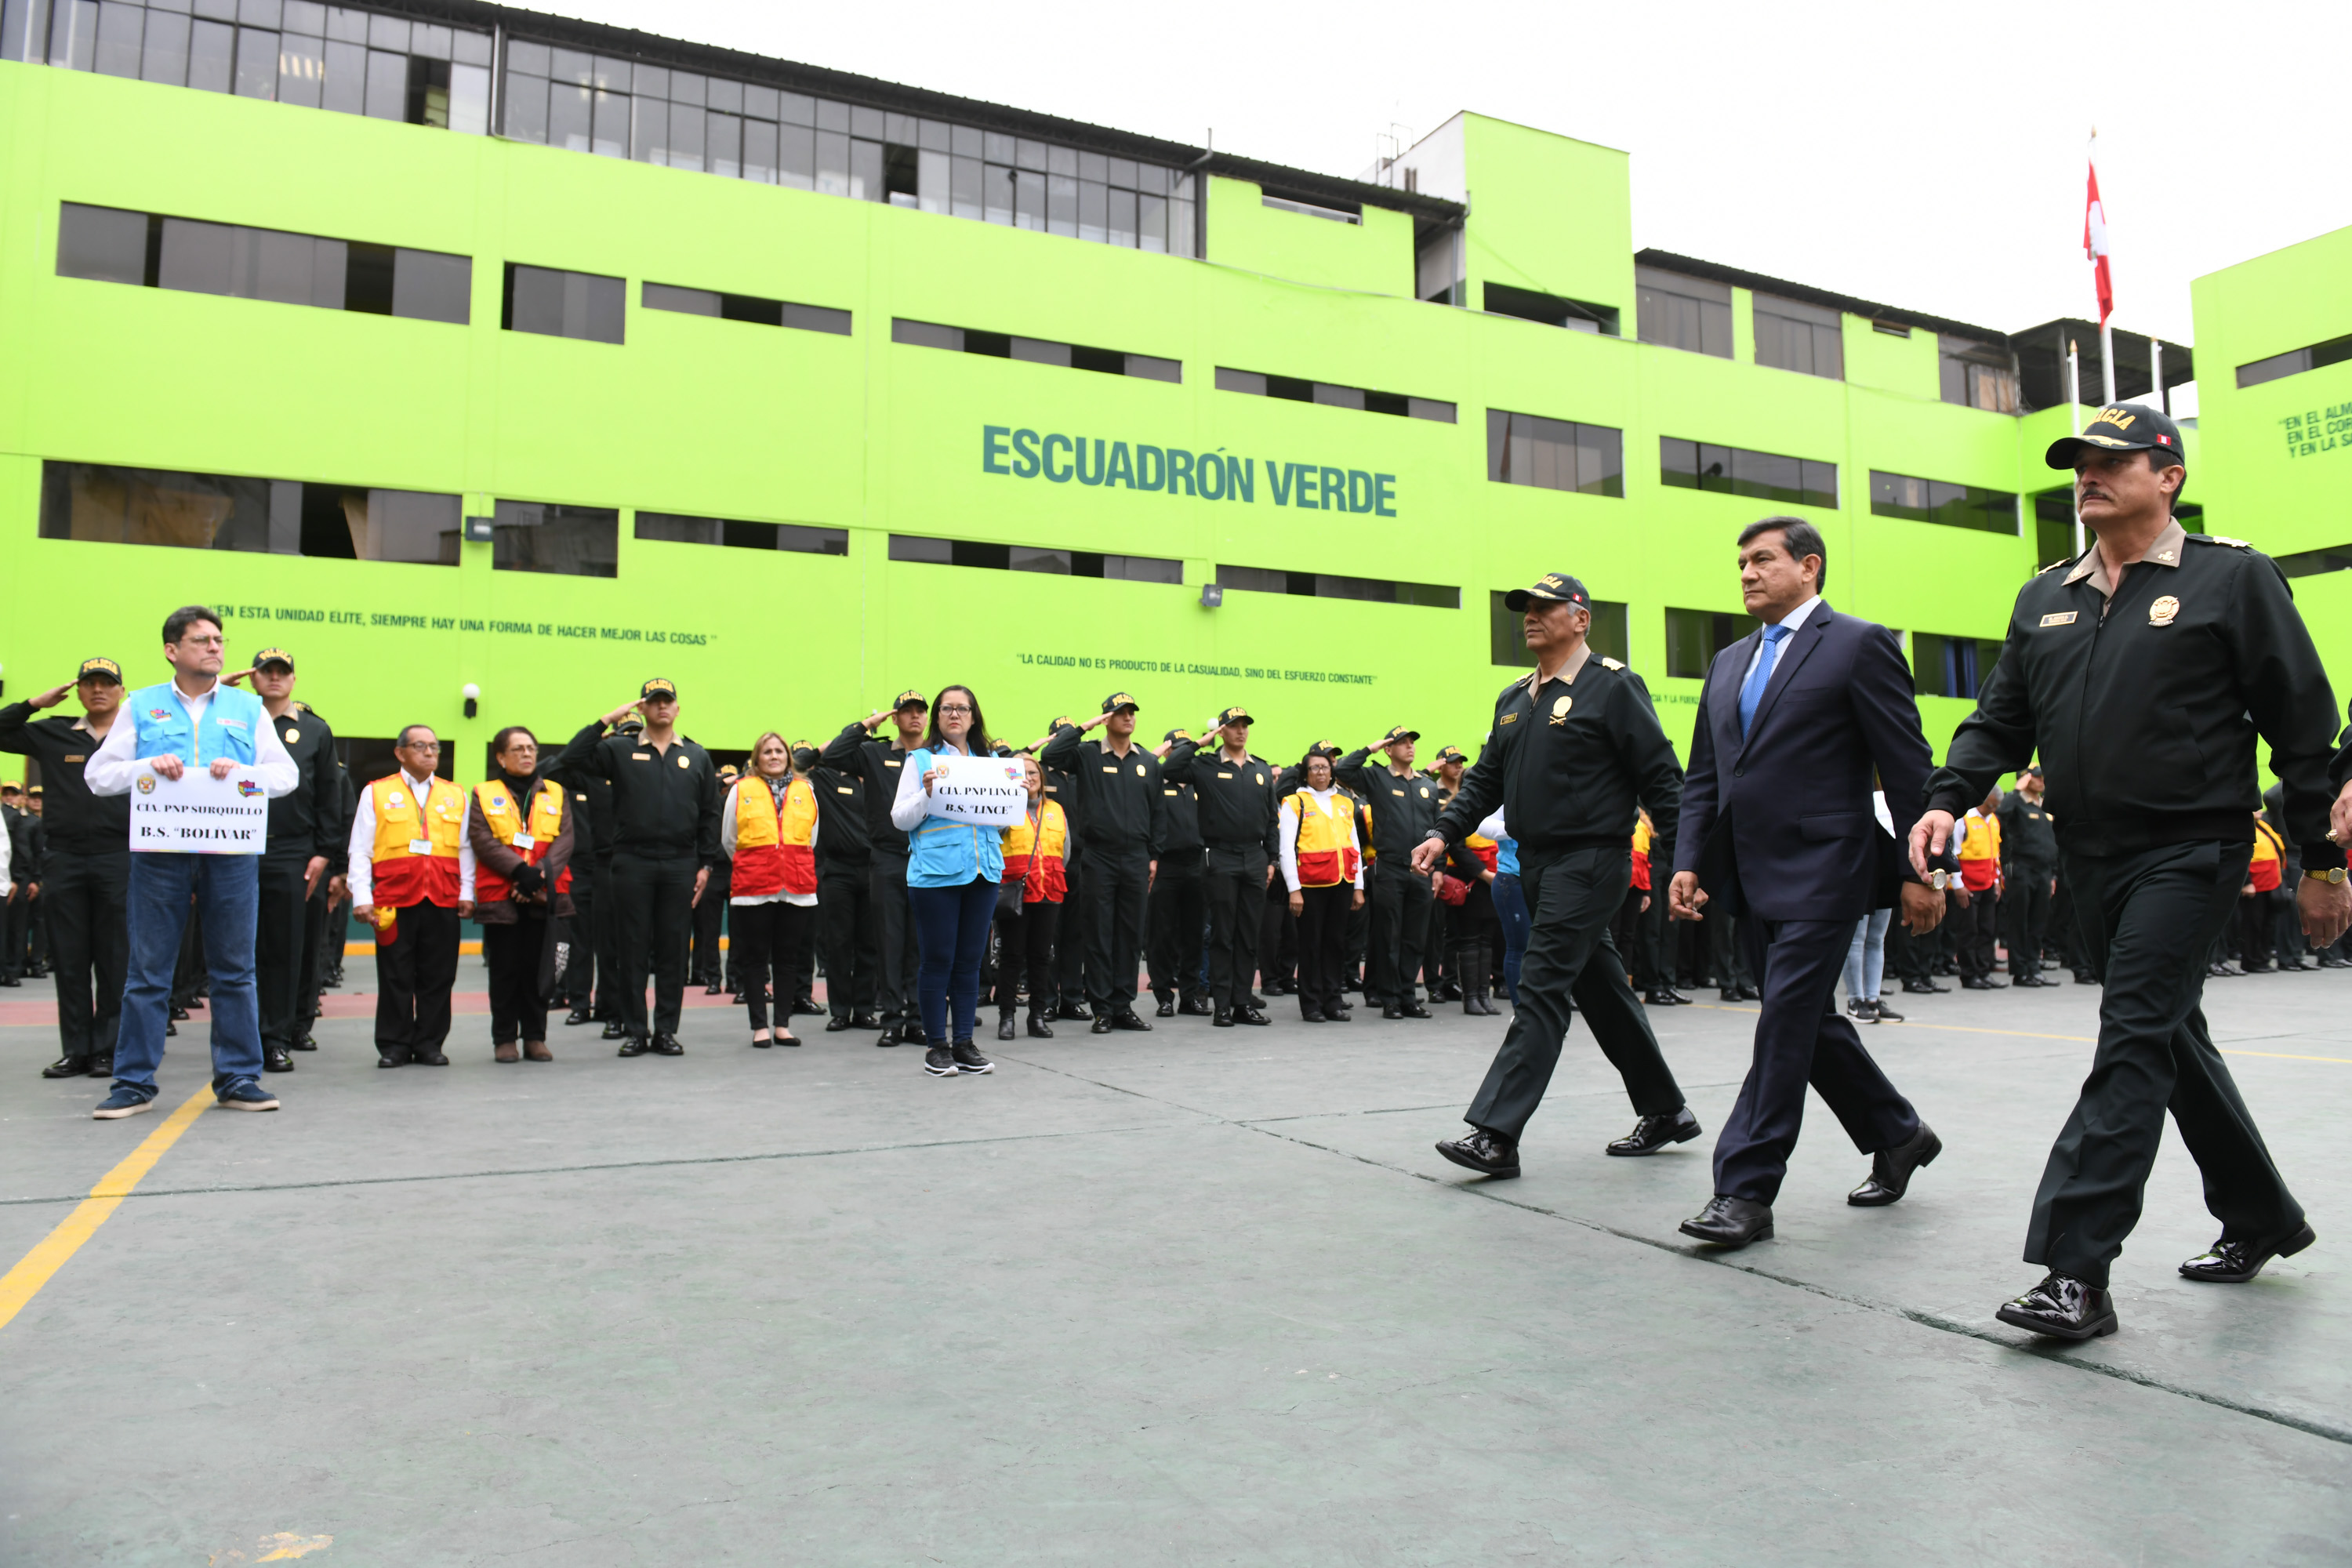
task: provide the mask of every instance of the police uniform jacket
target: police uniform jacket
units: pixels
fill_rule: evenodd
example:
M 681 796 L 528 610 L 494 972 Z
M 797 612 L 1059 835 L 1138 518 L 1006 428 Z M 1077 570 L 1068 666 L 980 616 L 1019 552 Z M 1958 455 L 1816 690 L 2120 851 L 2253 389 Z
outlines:
M 1534 671 L 1505 689 L 1496 700 L 1489 737 L 1435 824 L 1450 845 L 1461 842 L 1500 805 L 1523 865 L 1584 847 L 1629 848 L 1640 806 L 1648 808 L 1654 826 L 1652 865 L 1673 865 L 1684 776 L 1642 678 L 1614 658 L 1590 656 L 1587 647 L 1552 679 L 1538 686 Z
M 38 825 L 29 813 L 14 806 L 0 806 L 0 819 L 4 819 L 11 848 L 11 879 L 21 889 L 25 884 L 37 883 L 42 879 L 41 841 L 37 832 Z
M 1377 768 L 1366 765 L 1373 749 L 1362 747 L 1340 759 L 1334 766 L 1335 779 L 1370 808 L 1373 837 L 1370 846 L 1381 867 L 1409 875 L 1412 851 L 1436 826 L 1443 805 L 1436 784 L 1417 771 L 1399 778 L 1384 761 Z
M 1163 858 L 1190 857 L 1192 864 L 1199 865 L 1205 844 L 1200 827 L 1196 791 L 1191 784 L 1169 781 L 1163 766 L 1161 788 L 1167 835 L 1161 852 Z
M 870 864 L 870 831 L 866 793 L 861 776 L 820 762 L 808 774 L 816 799 L 820 825 L 814 855 L 819 865 L 862 870 Z
M 655 859 L 693 858 L 708 868 L 719 865 L 719 789 L 715 766 L 704 748 L 681 735 L 664 752 L 646 742 L 642 735 L 604 734 L 601 721 L 591 721 L 573 737 L 546 773 L 578 788 L 580 780 L 604 780 L 612 787 L 613 849 Z
M 298 771 L 295 790 L 269 801 L 266 855 L 285 858 L 326 858 L 331 868 L 341 868 L 346 858 L 351 828 L 333 733 L 325 721 L 298 701 L 281 717 L 271 721 Z
M 861 781 L 866 816 L 868 852 L 882 851 L 905 858 L 911 852 L 907 832 L 890 822 L 890 807 L 898 795 L 901 771 L 908 752 L 873 738 L 862 723 L 853 722 L 824 746 L 820 752 L 820 765 L 851 774 Z
M 1279 857 L 1279 802 L 1277 770 L 1252 753 L 1239 765 L 1224 758 L 1221 743 L 1180 740 L 1171 746 L 1163 766 L 1163 779 L 1192 787 L 1201 838 L 1213 848 L 1261 848 L 1270 862 Z
M 128 854 L 130 795 L 92 795 L 84 778 L 84 764 L 100 742 L 89 731 L 86 716 L 70 719 L 60 716 L 37 719 L 30 702 L 16 702 L 0 709 L 0 751 L 28 756 L 38 763 L 44 793 L 48 847 L 62 854 L 83 856 L 118 852 Z M 131 722 L 129 714 L 117 710 L 117 723 Z
M 2046 802 L 2032 802 L 2021 792 L 2012 791 L 2005 796 L 1995 813 L 2000 825 L 2003 876 L 2014 881 L 2021 872 L 2038 872 L 2046 878 L 2056 869 L 2057 853 L 2054 827 Z
M 2261 799 L 2256 773 L 2256 739 L 2267 742 L 2284 795 L 2288 829 L 2308 870 L 2343 866 L 2343 850 L 2326 840 L 2336 707 L 2331 687 L 2283 574 L 2273 562 L 2238 541 L 2188 534 L 2172 522 L 2114 589 L 2095 547 L 2032 578 L 2018 595 L 2001 655 L 1928 785 L 1927 807 L 1959 815 L 1985 795 L 1993 780 L 2040 752 L 2056 839 L 2071 854 L 2108 856 L 2200 840 L 2249 844 Z
M 1168 840 L 1166 801 L 1160 759 L 1132 743 L 1124 760 L 1099 742 L 1081 739 L 1076 726 L 1063 726 L 1041 753 L 1041 764 L 1073 775 L 1080 810 L 1074 814 L 1073 831 L 1088 847 L 1106 855 L 1142 847 L 1156 860 Z

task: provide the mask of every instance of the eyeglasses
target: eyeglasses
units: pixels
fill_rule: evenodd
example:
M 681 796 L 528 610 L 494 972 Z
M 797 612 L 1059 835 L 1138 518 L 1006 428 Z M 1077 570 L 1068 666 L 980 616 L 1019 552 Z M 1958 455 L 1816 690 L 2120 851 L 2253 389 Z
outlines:
M 226 639 L 224 636 L 216 635 L 208 637 L 184 634 L 178 640 L 179 645 L 200 647 L 224 647 Z
M 941 704 L 937 710 L 942 716 L 949 714 L 969 714 L 974 710 L 966 704 Z
M 437 742 L 405 743 L 405 749 L 425 752 L 436 753 L 442 749 Z

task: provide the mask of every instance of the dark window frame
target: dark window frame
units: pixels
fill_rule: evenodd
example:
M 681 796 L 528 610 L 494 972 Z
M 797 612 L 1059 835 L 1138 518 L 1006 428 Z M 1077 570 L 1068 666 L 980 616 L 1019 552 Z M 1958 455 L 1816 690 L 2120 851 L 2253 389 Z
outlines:
M 1670 437 L 1660 437 L 1660 483 L 1666 488 L 1689 489 L 1830 510 L 1841 510 L 1838 463 Z M 1763 482 L 1752 475 L 1782 464 L 1796 464 L 1799 483 L 1794 489 Z M 1682 448 L 1689 448 L 1687 468 L 1674 467 Z M 1743 467 L 1754 471 L 1743 476 Z
M 458 325 L 470 325 L 473 257 L 169 214 L 60 201 L 55 274 L 59 277 L 312 308 Z M 265 288 L 273 250 L 281 264 L 308 247 L 310 298 L 299 299 Z M 184 276 L 173 280 L 174 258 L 193 245 L 220 251 L 220 288 L 197 287 Z M 121 232 L 110 237 L 117 265 L 100 271 L 94 253 L 68 254 L 100 223 L 108 223 Z M 332 303 L 317 298 L 320 267 L 341 273 Z M 429 276 L 447 263 L 462 264 L 465 278 L 452 291 L 446 279 Z M 401 307 L 456 298 L 461 313 Z M 128 276 L 133 226 L 141 227 L 137 281 Z M 110 220 L 141 219 L 139 226 Z
M 618 577 L 619 509 L 498 498 L 493 504 L 493 570 L 604 578 Z M 592 535 L 599 529 L 609 529 L 610 557 L 607 561 Z M 535 531 L 550 526 L 563 531 L 551 535 Z M 552 539 L 557 543 L 542 548 L 543 542 Z M 572 564 L 563 563 L 567 553 L 572 556 Z M 573 547 L 585 543 L 584 552 Z
M 1176 384 L 1182 384 L 1181 360 L 895 317 L 891 320 L 893 343 L 1037 363 Z
M 845 336 L 854 335 L 852 310 L 647 280 L 641 281 L 639 304 L 642 309 Z M 707 299 L 710 309 L 698 308 Z
M 1183 561 L 1177 559 L 1071 550 L 1063 548 L 895 533 L 890 534 L 887 558 L 894 563 L 1026 572 L 1045 574 L 1181 586 L 1183 580 Z
M 2020 498 L 2016 493 L 1873 469 L 1870 473 L 1871 514 L 2013 537 L 2021 531 Z M 1916 491 L 1897 487 L 1919 487 Z
M 502 331 L 617 346 L 625 346 L 627 307 L 625 279 L 614 276 L 510 260 L 503 265 L 500 326 Z M 524 273 L 565 279 L 580 279 L 590 287 L 583 302 L 583 324 L 592 329 L 578 332 L 516 325 L 518 284 Z M 591 318 L 602 315 L 609 307 L 614 336 L 604 335 Z M 558 305 L 560 315 L 569 307 Z M 611 285 L 610 289 L 600 289 L 597 285 Z
M 771 551 L 845 558 L 850 553 L 848 530 L 815 525 L 726 518 L 636 509 L 632 517 L 632 537 L 640 540 L 704 546 Z
M 1488 481 L 1622 500 L 1625 493 L 1622 429 L 1489 407 L 1487 411 Z M 1541 455 L 1531 450 L 1536 444 L 1568 449 L 1575 454 L 1576 481 L 1568 485 L 1545 481 Z M 1530 444 L 1529 471 L 1523 477 L 1512 456 L 1521 439 Z M 1598 471 L 1589 482 L 1584 473 L 1586 451 L 1601 450 Z M 1603 439 L 1589 445 L 1585 438 L 1588 433 Z M 1555 479 L 1559 458 L 1553 458 Z
M 1214 372 L 1213 384 L 1217 390 L 1447 424 L 1459 422 L 1459 405 L 1455 403 L 1219 365 Z
M 1523 639 L 1523 613 L 1509 611 L 1506 603 L 1507 590 L 1489 591 L 1489 649 L 1491 664 L 1498 668 L 1533 668 L 1536 659 Z M 1626 602 L 1595 600 L 1591 603 L 1591 619 L 1586 641 L 1595 657 L 1612 658 L 1630 666 L 1630 607 Z
M 1215 570 L 1219 586 L 1238 591 L 1381 603 L 1459 610 L 1461 591 L 1457 585 L 1426 584 L 1220 563 Z
M 360 561 L 382 564 L 457 565 L 463 526 L 462 496 L 454 494 L 51 459 L 43 461 L 37 533 L 41 539 Z M 102 485 L 121 487 L 121 513 L 109 533 L 77 528 L 79 502 Z M 144 527 L 155 536 L 133 538 L 139 487 L 178 499 L 169 506 L 150 506 Z M 431 554 L 413 547 L 405 553 L 384 554 L 383 544 L 404 538 L 414 545 L 429 536 Z M 224 503 L 226 509 L 207 520 L 210 503 Z M 101 513 L 92 512 L 90 525 L 105 521 Z M 363 537 L 370 552 L 360 553 Z
M 1736 612 L 1712 612 L 1668 605 L 1664 613 L 1666 645 L 1666 669 L 1670 679 L 1705 679 L 1721 653 L 1754 630 L 1760 623 L 1753 617 Z

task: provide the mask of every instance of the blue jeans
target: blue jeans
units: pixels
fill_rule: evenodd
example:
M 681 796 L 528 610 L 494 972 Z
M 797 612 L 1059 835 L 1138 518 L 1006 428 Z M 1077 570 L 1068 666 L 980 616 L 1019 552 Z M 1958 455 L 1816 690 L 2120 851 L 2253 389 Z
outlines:
M 1856 922 L 1843 969 L 1843 982 L 1850 999 L 1876 1001 L 1880 998 L 1884 969 L 1885 939 L 1894 911 L 1890 909 L 1875 910 Z
M 262 1066 L 255 971 L 255 945 L 258 917 L 258 857 L 143 852 L 131 855 L 127 915 L 130 960 L 115 1058 L 115 1086 L 151 1100 L 156 1093 L 155 1070 L 163 1058 L 171 990 L 192 899 L 202 918 L 209 980 L 215 1091 L 257 1080 Z
M 1531 919 L 1519 876 L 1505 872 L 1497 875 L 1490 886 L 1493 900 L 1505 940 L 1503 972 L 1507 994 L 1513 1005 L 1517 1005 L 1517 989 L 1522 959 L 1528 942 Z
M 958 886 L 937 888 L 908 887 L 908 896 L 919 952 L 918 994 L 919 1014 L 929 1043 L 935 1045 L 972 1040 L 982 966 L 998 899 L 998 882 L 977 878 Z M 953 1000 L 954 1033 L 947 1032 L 950 1000 Z

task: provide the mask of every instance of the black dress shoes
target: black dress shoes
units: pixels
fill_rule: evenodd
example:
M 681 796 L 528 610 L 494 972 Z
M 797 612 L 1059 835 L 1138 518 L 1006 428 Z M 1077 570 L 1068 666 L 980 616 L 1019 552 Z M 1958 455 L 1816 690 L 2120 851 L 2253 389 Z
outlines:
M 1120 1031 L 1138 1032 L 1150 1032 L 1152 1026 L 1130 1009 L 1115 1014 L 1110 1020 L 1110 1026 Z
M 265 1046 L 264 1056 L 265 1071 L 276 1073 L 292 1072 L 296 1068 L 287 1049 L 275 1045 Z
M 1939 989 L 1927 981 L 1916 979 L 1907 979 L 1903 982 L 1901 988 L 1905 994 L 1933 994 Z
M 588 1025 L 594 1021 L 592 1012 L 585 1006 L 573 1008 L 563 1020 L 565 1026 L 577 1026 Z
M 622 1044 L 616 1055 L 622 1058 L 631 1058 L 643 1056 L 650 1049 L 650 1043 L 645 1037 L 629 1035 L 625 1032 Z
M 1092 1018 L 1089 1033 L 1095 1035 L 1106 1035 L 1111 1032 L 1114 1026 L 1112 1017 L 1108 1014 L 1098 1014 Z
M 1001 1013 L 996 1037 L 1002 1042 L 1013 1040 L 1017 1038 L 1013 1014 L 1010 1012 Z
M 296 1051 L 314 1052 L 319 1048 L 314 1037 L 306 1033 L 303 1037 L 291 1042 L 289 1048 Z
M 668 1057 L 676 1057 L 683 1054 L 682 1046 L 674 1035 L 665 1033 L 654 1036 L 650 1047 L 654 1053 Z
M 1454 1163 L 1492 1177 L 1506 1178 L 1520 1176 L 1521 1171 L 1516 1142 L 1484 1128 L 1475 1128 L 1467 1136 L 1453 1141 L 1440 1141 L 1435 1146 L 1436 1152 Z
M 903 1025 L 882 1026 L 875 1042 L 876 1047 L 892 1047 L 903 1043 L 908 1032 L 908 1026 Z
M 189 1009 L 173 1004 L 168 1010 L 169 1021 L 184 1021 L 190 1017 Z M 16 983 L 11 980 L 10 984 Z
M 1605 1153 L 1614 1156 L 1642 1156 L 1651 1154 L 1670 1144 L 1691 1141 L 1700 1135 L 1702 1129 L 1694 1113 L 1686 1106 L 1671 1114 L 1642 1116 L 1629 1134 L 1606 1145 Z
M 91 1075 L 89 1058 L 84 1056 L 67 1055 L 42 1069 L 42 1076 L 46 1079 L 54 1079 Z
M 1235 1026 L 1234 1015 L 1231 1009 L 1220 1008 L 1214 1011 L 1213 1017 L 1213 1026 L 1223 1028 Z
M 1971 976 L 1961 979 L 1960 989 L 1973 991 L 1991 991 L 2005 988 L 2004 984 L 1984 976 Z
M 1176 1006 L 1173 997 L 1160 999 L 1156 1011 L 1156 1016 L 1162 1018 L 1176 1016 Z
M 1211 1016 L 1214 1009 L 1205 998 L 1194 997 L 1182 1001 L 1177 1009 L 1179 1016 Z
M 1267 1015 L 1255 1006 L 1246 1006 L 1236 1009 L 1234 1014 L 1234 1022 L 1241 1025 L 1262 1026 L 1267 1026 L 1270 1022 Z
M 1056 1007 L 1058 1017 L 1076 1021 L 1087 1021 L 1093 1016 L 1084 1001 L 1065 1001 Z
M 2286 1238 L 2263 1242 L 2250 1242 L 2221 1238 L 2210 1250 L 2179 1265 L 2179 1273 L 2185 1278 L 2204 1282 L 2238 1283 L 2252 1281 L 2273 1256 L 2294 1256 L 2312 1244 L 2316 1237 L 2307 1222 Z
M 1432 1016 L 1428 1008 L 1417 999 L 1401 1004 L 1402 1016 L 1407 1018 L 1419 1018 L 1425 1019 Z
M 1872 1175 L 1847 1195 L 1852 1206 L 1883 1206 L 1893 1204 L 1904 1196 L 1912 1175 L 1918 1169 L 1930 1163 L 1941 1152 L 1941 1142 L 1924 1121 L 1911 1140 L 1896 1148 L 1874 1152 Z
M 1719 1194 L 1713 1196 L 1698 1215 L 1679 1225 L 1681 1234 L 1733 1250 L 1773 1237 L 1773 1217 L 1770 1206 L 1752 1201 Z
M 2067 1276 L 2053 1273 L 2027 1293 L 2000 1307 L 1995 1314 L 1999 1321 L 2046 1336 L 2078 1342 L 2116 1333 L 2119 1325 L 2109 1292 Z
M 114 1057 L 110 1051 L 93 1055 L 89 1059 L 88 1077 L 111 1079 L 114 1074 Z
M 881 1027 L 881 1021 L 877 1016 L 869 1012 L 853 1014 L 848 1026 L 860 1029 L 877 1029 Z
M 627 1037 L 628 1031 L 625 1024 L 615 1019 L 607 1022 L 601 1033 L 601 1038 L 607 1040 L 616 1040 Z
M 380 1054 L 377 1065 L 379 1069 L 397 1068 L 405 1065 L 404 1058 Z
M 830 1018 L 824 1026 L 824 1032 L 845 1032 L 855 1026 L 849 1017 L 843 1016 L 836 1016 Z
M 1310 1006 L 1301 1003 L 1301 1017 L 1303 1022 L 1313 1024 L 1320 1024 L 1327 1021 L 1324 1014 L 1318 1006 Z
M 423 1065 L 436 1067 L 445 1067 L 450 1065 L 445 1053 L 437 1051 L 415 1053 L 413 1058 L 416 1062 Z
M 1053 1032 L 1042 1010 L 1033 1010 L 1028 1016 L 1026 1023 L 1026 1033 L 1030 1038 L 1053 1038 Z

